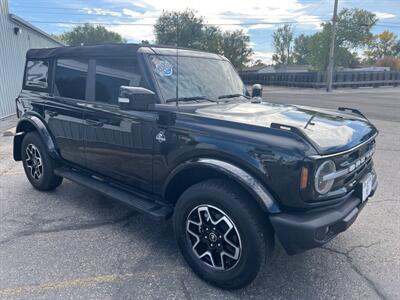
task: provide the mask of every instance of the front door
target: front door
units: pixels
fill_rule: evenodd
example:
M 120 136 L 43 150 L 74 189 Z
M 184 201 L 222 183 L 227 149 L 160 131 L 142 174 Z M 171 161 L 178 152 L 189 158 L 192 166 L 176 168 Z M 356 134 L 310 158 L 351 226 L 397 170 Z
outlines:
M 140 86 L 142 82 L 141 74 L 136 59 L 137 58 L 118 58 L 96 59 L 94 77 L 94 101 L 86 106 L 84 112 L 87 167 L 91 170 L 100 174 L 130 185 L 135 188 L 148 192 L 152 190 L 152 173 L 153 143 L 155 137 L 157 114 L 153 112 L 131 111 L 120 111 L 118 104 L 119 87 L 123 85 L 132 86 Z

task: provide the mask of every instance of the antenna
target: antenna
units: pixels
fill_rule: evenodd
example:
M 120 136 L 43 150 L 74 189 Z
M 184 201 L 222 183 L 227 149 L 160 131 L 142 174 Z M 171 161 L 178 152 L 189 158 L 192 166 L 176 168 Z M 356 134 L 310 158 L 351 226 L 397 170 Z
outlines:
M 178 89 L 179 83 L 179 55 L 178 50 L 179 32 L 179 15 L 180 14 L 176 13 L 176 107 L 179 108 L 178 93 L 179 87 Z

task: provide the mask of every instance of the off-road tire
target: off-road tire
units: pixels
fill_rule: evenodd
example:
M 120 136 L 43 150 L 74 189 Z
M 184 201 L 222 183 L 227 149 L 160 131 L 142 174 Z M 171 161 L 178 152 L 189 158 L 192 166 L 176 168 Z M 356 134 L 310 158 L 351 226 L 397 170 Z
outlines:
M 271 259 L 273 247 L 273 232 L 266 213 L 260 209 L 253 199 L 239 187 L 230 181 L 218 179 L 210 179 L 196 184 L 188 188 L 179 198 L 176 205 L 173 219 L 174 233 L 179 247 L 186 261 L 196 274 L 207 282 L 224 289 L 236 289 L 244 287 L 253 281 L 266 261 Z M 216 270 L 213 262 L 217 261 L 221 252 L 214 252 L 217 256 L 212 262 L 214 266 L 210 266 L 199 258 L 200 254 L 191 249 L 198 239 L 187 232 L 187 225 L 191 216 L 197 217 L 193 213 L 196 208 L 198 215 L 203 214 L 204 206 L 210 206 L 212 211 L 215 207 L 217 216 L 221 216 L 218 210 L 224 213 L 233 224 L 237 230 L 241 244 L 240 257 L 229 270 Z M 190 221 L 190 233 L 197 228 L 203 228 L 203 225 L 197 225 Z M 200 233 L 199 236 L 204 242 L 207 235 Z M 199 232 L 204 232 L 209 228 L 204 229 L 199 229 Z M 211 261 L 208 256 L 201 259 Z M 207 249 L 200 244 L 200 248 Z M 213 247 L 211 251 L 216 251 Z
M 37 189 L 43 191 L 47 191 L 52 190 L 59 186 L 62 182 L 63 178 L 54 174 L 54 170 L 57 166 L 56 162 L 48 153 L 47 149 L 42 140 L 37 132 L 28 132 L 24 137 L 21 147 L 21 156 L 25 173 L 32 186 Z M 38 173 L 34 173 L 32 164 L 32 160 L 28 157 L 33 157 L 36 162 L 40 161 L 41 167 L 38 168 Z M 38 175 L 40 171 L 40 176 Z

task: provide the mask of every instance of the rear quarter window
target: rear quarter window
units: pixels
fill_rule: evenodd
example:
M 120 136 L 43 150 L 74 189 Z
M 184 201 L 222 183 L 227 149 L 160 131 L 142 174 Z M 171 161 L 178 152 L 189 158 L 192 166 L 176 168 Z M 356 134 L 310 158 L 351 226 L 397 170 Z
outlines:
M 45 90 L 48 89 L 49 83 L 48 85 L 49 63 L 48 61 L 38 60 L 29 60 L 31 61 L 27 61 L 26 68 L 25 76 L 25 80 L 24 84 L 26 88 L 29 88 Z

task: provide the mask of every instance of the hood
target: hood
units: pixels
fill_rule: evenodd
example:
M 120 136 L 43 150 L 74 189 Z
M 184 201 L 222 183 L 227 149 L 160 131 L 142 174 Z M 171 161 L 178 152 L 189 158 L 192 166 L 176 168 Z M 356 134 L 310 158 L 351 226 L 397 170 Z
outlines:
M 347 150 L 367 140 L 377 132 L 376 128 L 366 119 L 350 114 L 337 111 L 300 106 L 275 104 L 266 102 L 257 103 L 245 102 L 212 105 L 197 109 L 194 114 L 235 122 L 267 127 L 271 127 L 271 123 L 277 123 L 283 125 L 292 126 L 301 129 L 320 154 L 328 154 Z

